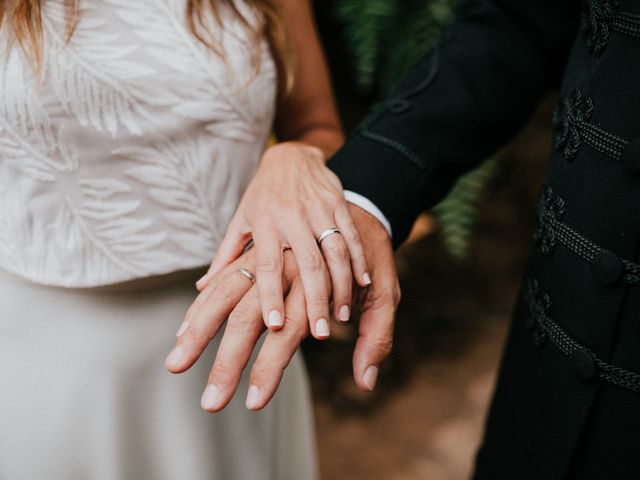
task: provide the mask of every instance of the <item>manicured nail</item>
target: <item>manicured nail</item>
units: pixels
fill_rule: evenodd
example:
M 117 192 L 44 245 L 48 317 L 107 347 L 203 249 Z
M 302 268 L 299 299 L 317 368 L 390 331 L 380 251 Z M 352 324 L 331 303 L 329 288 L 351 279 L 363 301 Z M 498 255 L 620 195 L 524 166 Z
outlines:
M 379 372 L 379 368 L 375 366 L 368 367 L 363 376 L 363 381 L 369 390 L 369 391 L 373 391 L 376 385 Z
M 368 273 L 364 273 L 363 276 L 363 280 L 366 285 L 371 285 L 372 282 L 370 277 Z
M 167 367 L 174 368 L 178 368 L 184 358 L 184 350 L 182 346 L 177 346 L 171 352 L 166 359 L 165 364 Z
M 347 305 L 345 305 L 340 308 L 338 317 L 340 321 L 346 322 L 349 320 L 350 316 L 350 307 Z
M 316 335 L 319 337 L 329 337 L 330 334 L 328 322 L 324 319 L 319 319 L 316 323 Z
M 176 337 L 181 337 L 185 332 L 188 326 L 188 321 L 186 320 L 184 320 L 181 325 L 179 329 L 176 334 Z
M 246 408 L 250 410 L 254 410 L 258 408 L 260 397 L 260 392 L 258 387 L 252 384 L 249 388 L 247 397 L 246 402 Z
M 201 400 L 201 407 L 205 410 L 211 410 L 215 408 L 218 404 L 220 400 L 220 390 L 214 385 L 208 385 L 204 391 Z
M 208 280 L 209 275 L 208 273 L 206 274 L 196 282 L 196 286 L 198 289 L 202 289 L 206 284 Z
M 282 318 L 279 312 L 275 310 L 273 310 L 269 313 L 267 322 L 269 327 L 278 327 L 283 326 L 283 323 Z

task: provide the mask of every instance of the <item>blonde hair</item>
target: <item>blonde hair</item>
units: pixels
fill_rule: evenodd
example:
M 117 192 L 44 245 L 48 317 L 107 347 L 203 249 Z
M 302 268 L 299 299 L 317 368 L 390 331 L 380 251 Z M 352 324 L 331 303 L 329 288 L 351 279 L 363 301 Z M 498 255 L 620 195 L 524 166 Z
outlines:
M 222 26 L 221 18 L 219 14 L 219 5 L 226 5 L 250 32 L 254 49 L 254 66 L 257 74 L 260 66 L 261 39 L 266 38 L 276 63 L 281 95 L 291 91 L 293 79 L 292 68 L 292 55 L 285 26 L 274 0 L 248 0 L 247 2 L 259 18 L 258 22 L 250 22 L 239 10 L 234 0 L 186 0 L 186 16 L 188 28 L 195 38 L 219 56 L 224 57 L 225 52 L 212 40 L 211 25 L 206 20 L 212 16 L 217 26 Z M 32 56 L 36 70 L 39 70 L 42 57 L 43 31 L 42 26 L 42 4 L 44 0 L 0 0 L 0 26 L 9 23 L 21 47 Z M 66 37 L 68 41 L 72 36 L 79 16 L 79 0 L 64 0 L 66 13 Z

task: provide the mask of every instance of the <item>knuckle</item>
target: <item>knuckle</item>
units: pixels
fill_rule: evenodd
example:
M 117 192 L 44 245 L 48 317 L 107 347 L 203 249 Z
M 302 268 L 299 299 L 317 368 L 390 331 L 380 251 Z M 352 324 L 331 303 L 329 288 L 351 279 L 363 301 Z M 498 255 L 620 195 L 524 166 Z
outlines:
M 347 241 L 356 246 L 360 246 L 361 244 L 360 236 L 356 230 L 350 230 L 344 233 L 344 234 Z
M 299 265 L 301 270 L 313 272 L 317 272 L 321 269 L 323 265 L 323 261 L 322 256 L 318 253 L 308 253 L 301 256 L 299 261 Z
M 238 373 L 239 369 L 233 362 L 229 362 L 226 360 L 219 359 L 215 361 L 212 371 L 213 375 L 217 380 L 223 377 L 235 376 Z
M 396 304 L 396 290 L 395 286 L 379 286 L 381 287 L 371 289 L 368 300 L 372 303 L 378 305 Z
M 356 249 L 355 253 L 351 256 L 353 262 L 357 264 L 365 264 L 366 266 L 367 260 L 366 255 L 362 249 Z
M 377 334 L 372 336 L 370 340 L 371 344 L 375 350 L 378 354 L 385 358 L 389 356 L 393 348 L 393 336 L 388 334 Z
M 317 293 L 311 296 L 310 302 L 309 302 L 311 306 L 316 307 L 325 307 L 327 306 L 329 302 L 328 295 L 324 293 Z
M 278 336 L 282 338 L 283 342 L 288 346 L 293 348 L 297 346 L 301 342 L 303 338 L 303 330 L 298 326 L 299 322 L 287 315 L 284 324 L 289 326 L 284 328 L 278 332 L 275 332 Z
M 349 254 L 345 244 L 341 242 L 335 242 L 330 245 L 326 247 L 328 256 L 335 260 L 344 261 L 348 260 Z
M 347 276 L 338 279 L 334 279 L 332 283 L 333 291 L 333 298 L 334 304 L 340 298 L 345 297 L 349 299 L 351 298 L 352 290 L 352 278 Z
M 192 309 L 193 307 L 194 309 L 202 306 L 204 302 L 205 296 L 206 295 L 201 294 L 197 296 L 192 305 Z
M 200 338 L 200 330 L 193 325 L 191 324 L 189 325 L 188 325 L 186 330 L 185 332 L 185 336 L 192 338 Z
M 245 331 L 249 329 L 252 325 L 254 320 L 254 314 L 252 310 L 244 305 L 238 304 L 229 316 L 227 328 L 236 331 Z
M 277 302 L 278 300 L 282 301 L 282 296 L 277 289 L 270 287 L 269 287 L 262 289 L 260 292 L 260 296 L 264 299 L 268 299 L 273 302 Z
M 187 344 L 194 345 L 198 347 L 205 345 L 212 340 L 213 336 L 191 324 L 190 323 L 181 338 Z
M 275 257 L 267 257 L 265 258 L 260 258 L 256 265 L 256 271 L 260 273 L 274 273 L 279 272 L 280 268 L 280 264 L 279 260 Z
M 282 211 L 291 215 L 287 217 L 291 222 L 291 219 L 299 221 L 304 220 L 306 216 L 306 210 L 305 206 L 302 202 L 288 201 L 284 203 Z
M 264 363 L 258 362 L 253 366 L 252 373 L 252 379 L 256 381 L 256 383 L 262 384 L 267 382 L 268 379 L 272 374 L 273 367 L 268 366 Z
M 213 298 L 220 300 L 224 300 L 228 299 L 231 295 L 232 292 L 230 287 L 228 285 L 222 284 L 218 284 L 212 292 Z

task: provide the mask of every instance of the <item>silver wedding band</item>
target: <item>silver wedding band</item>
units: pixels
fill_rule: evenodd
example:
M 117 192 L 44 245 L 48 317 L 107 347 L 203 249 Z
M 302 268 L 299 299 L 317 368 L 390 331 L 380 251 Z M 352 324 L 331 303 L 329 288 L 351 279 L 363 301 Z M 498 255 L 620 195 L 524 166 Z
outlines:
M 241 274 L 250 280 L 252 284 L 256 284 L 256 278 L 254 274 L 252 272 L 245 268 L 242 267 L 237 270 L 241 273 Z
M 341 234 L 340 230 L 339 229 L 334 227 L 324 231 L 320 236 L 317 241 L 317 242 L 319 246 L 322 242 L 324 240 L 328 237 L 334 234 Z

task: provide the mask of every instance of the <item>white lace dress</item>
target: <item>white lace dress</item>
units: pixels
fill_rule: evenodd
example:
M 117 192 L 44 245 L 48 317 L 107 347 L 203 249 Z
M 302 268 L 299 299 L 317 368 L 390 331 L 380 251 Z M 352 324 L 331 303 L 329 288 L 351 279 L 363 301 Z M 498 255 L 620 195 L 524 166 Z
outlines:
M 195 295 L 196 273 L 161 276 L 208 265 L 242 194 L 255 171 L 272 127 L 277 77 L 267 46 L 263 45 L 259 71 L 254 71 L 247 31 L 229 12 L 221 11 L 225 29 L 216 34 L 227 55 L 223 60 L 198 43 L 186 28 L 183 0 L 81 0 L 80 20 L 68 44 L 65 39 L 64 0 L 45 0 L 43 13 L 44 47 L 41 70 L 37 76 L 6 28 L 0 30 L 3 54 L 0 58 L 0 350 L 0 480 L 86 480 L 99 479 L 274 480 L 315 478 L 314 434 L 307 381 L 301 358 L 295 358 L 273 403 L 261 413 L 249 413 L 243 404 L 247 386 L 245 377 L 231 406 L 219 415 L 202 412 L 199 401 L 216 347 L 212 345 L 201 362 L 185 376 L 172 376 L 164 371 L 163 360 L 175 341 L 175 332 Z

